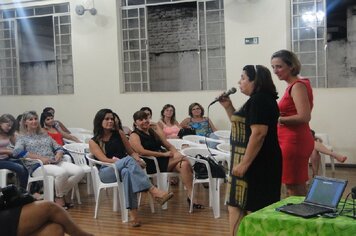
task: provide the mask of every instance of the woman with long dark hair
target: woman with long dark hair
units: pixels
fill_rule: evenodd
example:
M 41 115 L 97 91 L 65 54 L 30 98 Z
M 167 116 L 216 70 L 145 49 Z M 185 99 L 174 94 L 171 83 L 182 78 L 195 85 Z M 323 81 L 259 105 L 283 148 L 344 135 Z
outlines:
M 114 163 L 122 179 L 124 186 L 126 208 L 130 210 L 131 226 L 134 227 L 139 227 L 141 223 L 138 218 L 137 210 L 138 208 L 138 202 L 137 193 L 147 191 L 154 197 L 154 199 L 162 205 L 171 198 L 173 197 L 173 192 L 168 193 L 158 189 L 152 185 L 144 171 L 141 169 L 147 166 L 137 153 L 133 151 L 124 133 L 121 129 L 117 129 L 115 122 L 115 113 L 109 109 L 101 109 L 96 114 L 93 122 L 94 128 L 93 130 L 94 136 L 89 142 L 90 151 L 95 157 L 99 161 L 110 163 Z M 102 181 L 106 183 L 117 182 L 114 170 L 112 168 L 105 166 L 101 166 L 99 170 L 99 175 Z

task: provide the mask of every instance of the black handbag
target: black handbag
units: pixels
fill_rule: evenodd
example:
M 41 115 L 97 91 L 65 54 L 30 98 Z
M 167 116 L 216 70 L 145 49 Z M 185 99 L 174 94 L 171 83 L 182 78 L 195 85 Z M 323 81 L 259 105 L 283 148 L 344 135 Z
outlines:
M 177 136 L 180 138 L 184 137 L 182 136 L 191 135 L 196 135 L 196 133 L 195 129 L 191 128 L 181 128 L 178 133 Z
M 198 153 L 195 157 L 195 158 L 200 159 L 207 161 L 210 167 L 212 177 L 215 178 L 224 178 L 226 177 L 225 168 L 222 164 L 218 163 L 213 157 L 209 156 L 205 157 L 199 154 Z M 207 168 L 205 164 L 200 162 L 195 162 L 194 166 L 193 164 L 193 169 L 195 173 L 195 177 L 198 179 L 204 179 L 208 178 L 208 173 Z

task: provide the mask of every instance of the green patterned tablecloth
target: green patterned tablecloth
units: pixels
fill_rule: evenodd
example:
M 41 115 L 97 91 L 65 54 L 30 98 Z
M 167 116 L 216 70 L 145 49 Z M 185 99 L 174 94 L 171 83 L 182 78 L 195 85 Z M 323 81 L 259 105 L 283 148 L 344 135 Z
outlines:
M 249 215 L 243 219 L 239 228 L 238 236 L 269 236 L 273 235 L 284 236 L 314 236 L 318 235 L 323 236 L 356 236 L 356 220 L 345 216 L 339 216 L 335 218 L 329 218 L 319 217 L 307 219 L 286 214 L 275 210 L 274 209 L 287 203 L 300 203 L 305 197 L 289 197 Z M 341 200 L 339 208 L 343 205 Z

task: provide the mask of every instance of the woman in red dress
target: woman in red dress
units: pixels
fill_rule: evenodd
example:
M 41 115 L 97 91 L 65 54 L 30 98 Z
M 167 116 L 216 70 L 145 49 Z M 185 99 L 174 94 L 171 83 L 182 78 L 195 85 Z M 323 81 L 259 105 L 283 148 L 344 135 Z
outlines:
M 311 113 L 313 106 L 313 94 L 309 79 L 298 76 L 301 68 L 301 65 L 296 55 L 292 52 L 285 50 L 281 50 L 274 53 L 271 58 L 271 64 L 274 72 L 280 80 L 284 80 L 288 85 L 282 98 L 279 102 L 280 116 L 278 120 L 278 136 L 279 142 L 282 152 L 283 161 L 282 178 L 282 183 L 286 185 L 288 196 L 295 195 L 306 195 L 307 190 L 306 183 L 308 179 L 308 161 L 314 147 L 314 140 L 310 131 L 309 122 L 311 118 Z
M 41 126 L 50 137 L 55 140 L 58 144 L 62 146 L 64 145 L 64 141 L 63 138 L 76 142 L 80 143 L 81 141 L 76 137 L 61 130 L 56 128 L 54 118 L 52 113 L 48 112 L 43 112 L 41 115 L 40 120 L 40 124 Z

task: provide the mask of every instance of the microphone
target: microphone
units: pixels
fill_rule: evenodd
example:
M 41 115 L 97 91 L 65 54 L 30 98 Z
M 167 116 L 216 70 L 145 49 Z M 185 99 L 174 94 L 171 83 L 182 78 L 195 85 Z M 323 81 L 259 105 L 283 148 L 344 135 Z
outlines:
M 230 88 L 228 91 L 226 91 L 222 94 L 216 98 L 215 97 L 214 101 L 209 104 L 209 106 L 210 106 L 217 102 L 222 98 L 225 97 L 227 97 L 232 94 L 236 93 L 236 91 L 237 91 L 235 87 Z

